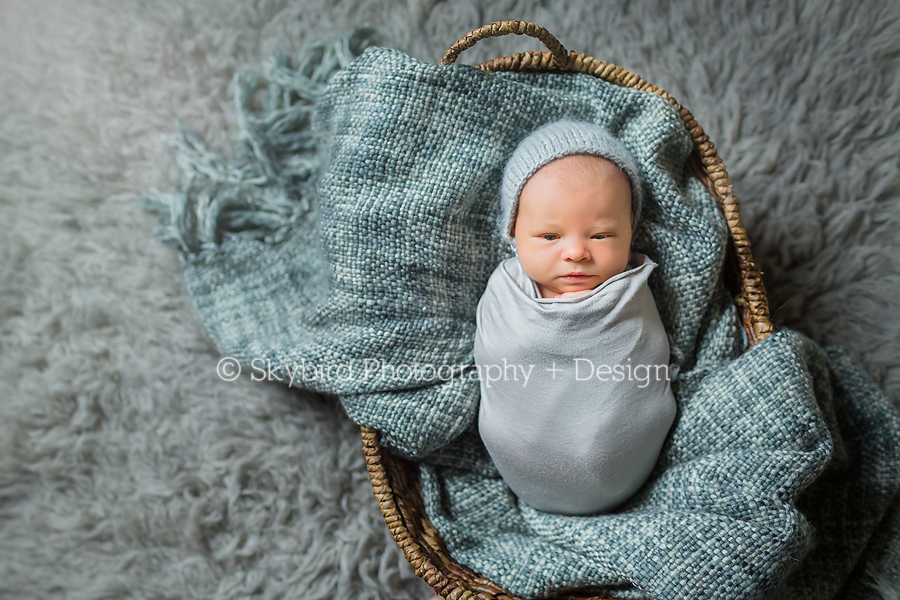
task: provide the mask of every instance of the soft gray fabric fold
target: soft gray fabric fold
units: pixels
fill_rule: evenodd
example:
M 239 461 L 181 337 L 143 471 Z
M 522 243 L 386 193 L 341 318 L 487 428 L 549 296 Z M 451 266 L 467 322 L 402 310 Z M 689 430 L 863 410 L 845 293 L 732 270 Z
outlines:
M 482 378 L 478 429 L 495 466 L 517 496 L 535 509 L 562 514 L 591 514 L 611 509 L 633 494 L 650 475 L 675 416 L 676 406 L 669 382 L 669 344 L 647 281 L 656 264 L 643 254 L 634 256 L 634 266 L 580 297 L 542 298 L 516 256 L 503 261 L 493 273 L 478 306 L 474 354 Z

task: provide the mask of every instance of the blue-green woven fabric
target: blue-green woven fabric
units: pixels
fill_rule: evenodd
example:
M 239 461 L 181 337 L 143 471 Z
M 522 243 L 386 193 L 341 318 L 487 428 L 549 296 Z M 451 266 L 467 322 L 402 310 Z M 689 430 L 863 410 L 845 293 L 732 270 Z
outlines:
M 686 166 L 693 143 L 671 104 L 654 95 L 622 88 L 583 74 L 485 73 L 468 66 L 437 67 L 386 48 L 371 48 L 349 62 L 365 46 L 358 37 L 342 40 L 344 54 L 323 50 L 292 69 L 284 56 L 269 64 L 270 97 L 261 114 L 251 112 L 249 99 L 258 82 L 245 74 L 238 80 L 242 162 L 215 158 L 184 130 L 177 147 L 188 178 L 179 192 L 154 199 L 170 220 L 165 236 L 181 247 L 185 276 L 195 304 L 222 353 L 240 359 L 247 371 L 338 396 L 352 420 L 379 430 L 391 451 L 418 460 L 427 511 L 455 558 L 521 597 L 539 597 L 568 587 L 598 587 L 620 597 L 685 598 L 866 598 L 880 581 L 893 581 L 900 573 L 898 490 L 900 486 L 900 421 L 882 393 L 843 351 L 822 349 L 798 333 L 782 330 L 749 350 L 722 275 L 729 233 L 715 201 Z M 472 356 L 476 305 L 490 274 L 509 251 L 498 235 L 500 177 L 505 163 L 522 138 L 544 123 L 565 117 L 588 120 L 605 126 L 625 144 L 641 165 L 646 197 L 633 248 L 659 263 L 649 282 L 669 337 L 678 416 L 651 480 L 617 513 L 591 517 L 555 517 L 518 504 L 496 473 L 474 428 L 480 388 Z

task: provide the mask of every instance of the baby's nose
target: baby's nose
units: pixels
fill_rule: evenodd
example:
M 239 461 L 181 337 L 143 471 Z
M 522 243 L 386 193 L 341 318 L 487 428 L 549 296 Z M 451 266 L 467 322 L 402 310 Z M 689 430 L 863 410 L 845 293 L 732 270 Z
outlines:
M 569 260 L 582 260 L 590 257 L 589 256 L 587 245 L 581 240 L 570 240 L 565 246 L 563 252 L 563 258 Z

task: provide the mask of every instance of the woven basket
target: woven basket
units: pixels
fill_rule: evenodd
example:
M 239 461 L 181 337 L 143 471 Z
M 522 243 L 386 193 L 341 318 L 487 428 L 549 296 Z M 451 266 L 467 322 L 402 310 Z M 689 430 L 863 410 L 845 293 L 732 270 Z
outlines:
M 526 52 L 494 59 L 476 66 L 485 71 L 524 71 L 585 73 L 618 85 L 658 95 L 669 101 L 677 110 L 694 142 L 690 163 L 695 174 L 715 197 L 725 216 L 731 235 L 726 264 L 726 283 L 738 308 L 750 347 L 773 333 L 760 270 L 756 267 L 729 178 L 713 144 L 690 112 L 663 90 L 624 69 L 576 52 L 567 52 L 557 39 L 544 28 L 524 21 L 504 21 L 486 25 L 469 33 L 453 45 L 439 62 L 440 66 L 453 64 L 459 54 L 482 39 L 510 34 L 527 35 L 539 39 L 549 50 L 542 52 Z M 415 464 L 390 454 L 379 444 L 377 431 L 363 426 L 362 437 L 366 462 L 375 496 L 393 537 L 416 572 L 444 598 L 454 600 L 481 599 L 518 600 L 494 583 L 455 561 L 449 554 L 439 534 L 430 522 L 425 512 Z M 608 597 L 577 590 L 555 596 L 556 599 L 599 599 Z

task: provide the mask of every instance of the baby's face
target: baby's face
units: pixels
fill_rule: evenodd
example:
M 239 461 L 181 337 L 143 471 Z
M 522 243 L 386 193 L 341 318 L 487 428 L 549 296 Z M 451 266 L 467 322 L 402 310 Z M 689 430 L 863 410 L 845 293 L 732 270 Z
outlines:
M 566 297 L 583 295 L 612 277 L 626 270 L 629 258 L 632 231 L 631 186 L 627 176 L 608 160 L 594 156 L 571 155 L 551 162 L 539 169 L 526 183 L 520 195 L 514 231 L 519 258 L 526 274 L 536 282 L 542 297 Z

